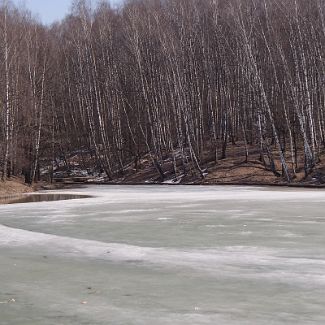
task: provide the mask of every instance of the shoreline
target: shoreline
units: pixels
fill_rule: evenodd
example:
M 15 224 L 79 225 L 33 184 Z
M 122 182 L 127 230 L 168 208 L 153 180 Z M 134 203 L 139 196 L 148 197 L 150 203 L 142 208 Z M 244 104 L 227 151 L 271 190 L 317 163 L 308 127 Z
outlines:
M 53 190 L 66 189 L 70 187 L 74 188 L 80 186 L 94 185 L 103 186 L 176 186 L 180 187 L 185 186 L 196 186 L 194 187 L 203 186 L 205 187 L 210 186 L 248 186 L 255 187 L 253 186 L 266 187 L 278 187 L 297 188 L 320 189 L 325 189 L 325 184 L 319 184 L 297 183 L 269 183 L 235 182 L 227 182 L 205 183 L 165 183 L 133 182 L 120 182 L 122 183 L 112 182 L 70 182 L 68 183 L 56 183 L 61 186 L 55 186 L 55 184 L 48 184 L 41 187 L 41 190 Z
M 108 186 L 167 186 L 165 187 L 174 186 L 180 187 L 185 186 L 192 186 L 196 187 L 200 186 L 204 187 L 213 186 L 227 186 L 268 187 L 278 188 L 305 189 L 313 189 L 318 190 L 325 189 L 325 184 L 291 183 L 293 184 L 283 183 L 271 183 L 263 182 L 265 183 L 251 182 L 235 182 L 197 183 L 183 183 L 179 184 L 175 183 L 159 183 L 137 182 L 123 182 L 119 183 L 115 182 L 79 182 L 59 183 L 37 183 L 31 186 L 25 184 L 19 179 L 15 178 L 0 184 L 0 199 L 3 199 L 15 197 L 30 193 L 37 192 L 43 190 L 56 190 L 73 188 L 87 186 L 87 185 Z
M 277 183 L 279 184 L 269 183 L 245 183 L 229 182 L 207 183 L 183 183 L 179 184 L 163 183 L 107 183 L 95 182 L 79 183 L 69 183 L 69 185 L 76 184 L 83 185 L 98 185 L 131 186 L 245 186 L 276 187 L 300 188 L 315 188 L 319 189 L 324 188 L 325 190 L 325 184 L 303 184 L 299 183 L 291 184 L 285 184 Z

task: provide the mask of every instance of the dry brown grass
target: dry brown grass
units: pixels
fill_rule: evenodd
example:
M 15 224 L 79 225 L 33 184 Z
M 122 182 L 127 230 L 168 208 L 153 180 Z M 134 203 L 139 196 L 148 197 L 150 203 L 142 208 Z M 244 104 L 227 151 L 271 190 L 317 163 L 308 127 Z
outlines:
M 22 179 L 15 177 L 14 177 L 4 182 L 0 181 L 0 197 L 5 197 L 14 195 L 18 195 L 22 193 L 26 193 L 35 191 L 34 187 L 24 184 Z
M 208 150 L 205 155 L 204 162 L 201 166 L 207 168 L 208 174 L 203 181 L 198 173 L 194 171 L 194 166 L 189 166 L 190 170 L 188 174 L 183 179 L 182 184 L 227 184 L 285 185 L 286 181 L 283 177 L 277 176 L 266 166 L 259 160 L 260 156 L 259 149 L 255 146 L 250 146 L 248 161 L 245 163 L 245 151 L 243 143 L 238 142 L 236 145 L 229 144 L 227 151 L 227 158 L 219 160 L 217 164 L 214 162 L 214 158 Z M 142 162 L 141 167 L 138 171 L 130 170 L 118 181 L 121 183 L 143 183 L 147 180 L 151 180 L 159 183 L 159 178 L 157 172 L 148 159 Z M 325 177 L 325 154 L 321 158 L 321 162 L 318 163 L 314 171 L 309 177 L 305 178 L 303 163 L 303 152 L 298 152 L 298 170 L 292 180 L 292 185 L 319 185 L 313 179 L 314 175 L 321 170 Z M 281 176 L 281 164 L 275 147 L 273 153 L 277 171 Z M 164 162 L 162 167 L 166 175 L 173 175 L 171 162 Z M 286 160 L 289 168 L 291 168 L 291 157 L 289 151 L 286 154 Z

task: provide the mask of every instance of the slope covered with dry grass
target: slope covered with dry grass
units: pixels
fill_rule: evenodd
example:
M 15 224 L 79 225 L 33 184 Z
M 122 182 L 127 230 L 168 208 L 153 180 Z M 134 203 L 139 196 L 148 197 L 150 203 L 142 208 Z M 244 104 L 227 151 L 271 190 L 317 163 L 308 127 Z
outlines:
M 35 188 L 27 185 L 23 183 L 23 180 L 17 177 L 13 177 L 5 182 L 0 182 L 0 197 L 5 197 L 14 195 L 18 195 L 22 193 L 34 192 Z

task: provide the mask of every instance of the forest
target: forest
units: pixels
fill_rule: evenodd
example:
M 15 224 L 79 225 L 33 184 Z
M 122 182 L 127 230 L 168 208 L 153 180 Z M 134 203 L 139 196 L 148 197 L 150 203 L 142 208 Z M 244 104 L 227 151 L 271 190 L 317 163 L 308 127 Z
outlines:
M 227 157 L 230 145 L 238 144 L 242 149 L 244 162 L 248 160 L 253 149 L 262 165 L 286 182 L 292 182 L 299 171 L 308 176 L 320 161 L 325 145 L 325 0 L 128 0 L 118 8 L 113 8 L 104 0 L 93 9 L 86 0 L 74 1 L 69 15 L 61 21 L 50 26 L 43 25 L 27 11 L 16 7 L 9 1 L 1 1 L 0 12 L 0 172 L 3 181 L 15 175 L 25 174 L 26 182 L 32 183 L 39 179 L 40 170 L 46 167 L 53 173 L 57 159 L 64 159 L 72 153 L 78 153 L 81 163 L 89 164 L 89 156 L 94 167 L 104 172 L 109 182 L 124 174 L 129 165 L 138 170 L 142 157 L 147 157 L 162 182 L 166 177 L 164 166 L 167 157 L 175 178 L 190 172 L 203 179 L 209 171 L 206 166 L 207 160 L 217 166 Z

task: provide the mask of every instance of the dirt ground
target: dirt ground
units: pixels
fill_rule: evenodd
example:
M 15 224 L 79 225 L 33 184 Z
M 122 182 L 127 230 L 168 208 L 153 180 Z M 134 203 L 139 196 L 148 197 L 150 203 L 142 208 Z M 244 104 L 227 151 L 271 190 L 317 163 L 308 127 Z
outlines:
M 268 185 L 314 187 L 325 187 L 325 153 L 319 156 L 320 159 L 311 174 L 305 177 L 303 155 L 301 152 L 298 157 L 298 166 L 290 184 L 289 185 L 281 175 L 281 164 L 276 152 L 274 152 L 274 159 L 279 176 L 276 175 L 260 161 L 260 157 L 259 150 L 253 146 L 249 148 L 249 153 L 248 160 L 245 162 L 245 151 L 241 142 L 235 145 L 230 145 L 227 151 L 227 158 L 220 160 L 216 163 L 213 156 L 211 156 L 211 152 L 207 152 L 202 162 L 201 167 L 205 171 L 203 179 L 193 165 L 187 164 L 187 173 L 182 175 L 180 161 L 177 162 L 178 174 L 176 178 L 175 177 L 173 166 L 173 161 L 170 155 L 167 155 L 161 166 L 166 178 L 163 183 L 170 184 L 182 184 L 215 185 L 227 184 L 238 185 Z M 156 169 L 153 165 L 152 160 L 148 154 L 139 161 L 137 171 L 131 162 L 125 170 L 123 174 L 111 181 L 105 180 L 99 181 L 90 179 L 88 184 L 96 184 L 100 183 L 109 184 L 161 184 L 162 182 Z M 33 186 L 28 186 L 23 183 L 23 179 L 15 177 L 4 183 L 0 181 L 0 198 L 36 191 L 39 189 L 44 189 L 48 190 L 64 188 L 78 185 L 72 178 L 68 178 L 61 183 L 55 182 L 52 184 L 45 182 L 38 183 Z M 287 154 L 286 159 L 288 166 L 291 167 L 290 162 L 291 157 Z
M 0 197 L 5 197 L 22 194 L 22 193 L 26 193 L 35 191 L 35 187 L 24 184 L 23 180 L 19 178 L 15 177 L 14 177 L 4 182 L 0 182 Z
M 279 176 L 277 176 L 259 160 L 259 153 L 255 150 L 251 148 L 247 163 L 244 158 L 237 150 L 241 150 L 235 146 L 230 148 L 228 158 L 223 160 L 219 164 L 211 166 L 211 167 L 207 176 L 203 181 L 204 184 L 213 184 L 228 183 L 233 184 L 280 185 L 288 185 L 288 183 L 282 175 L 282 170 L 279 157 L 277 157 L 277 153 L 274 153 L 276 168 Z M 295 186 L 323 186 L 325 183 L 325 154 L 320 155 L 320 160 L 314 168 L 313 172 L 306 177 L 305 175 L 303 155 L 301 152 L 298 157 L 298 164 L 295 175 L 291 174 L 291 181 L 290 185 Z M 287 154 L 286 159 L 289 168 L 291 169 L 291 157 Z
M 253 146 L 249 148 L 249 154 L 247 162 L 245 160 L 245 152 L 241 143 L 234 145 L 230 145 L 227 151 L 227 158 L 220 160 L 216 164 L 213 158 L 207 155 L 201 167 L 206 171 L 204 179 L 192 168 L 181 180 L 178 184 L 226 184 L 249 185 L 289 185 L 281 175 L 282 171 L 279 157 L 274 153 L 276 168 L 279 175 L 278 177 L 260 161 L 260 156 L 259 151 Z M 325 154 L 321 155 L 320 160 L 315 167 L 313 172 L 306 178 L 304 171 L 304 166 L 303 155 L 301 152 L 298 157 L 298 165 L 295 175 L 291 175 L 292 179 L 290 185 L 295 186 L 314 186 L 312 187 L 324 186 L 325 182 Z M 119 179 L 113 181 L 113 183 L 126 184 L 161 183 L 157 172 L 147 156 L 140 161 L 140 167 L 137 171 L 128 169 L 125 174 Z M 172 170 L 173 166 L 169 158 L 161 165 L 167 180 L 174 177 Z M 290 163 L 291 157 L 287 154 L 286 160 L 289 167 L 291 167 Z

